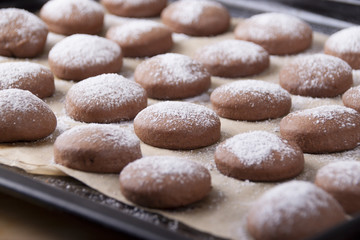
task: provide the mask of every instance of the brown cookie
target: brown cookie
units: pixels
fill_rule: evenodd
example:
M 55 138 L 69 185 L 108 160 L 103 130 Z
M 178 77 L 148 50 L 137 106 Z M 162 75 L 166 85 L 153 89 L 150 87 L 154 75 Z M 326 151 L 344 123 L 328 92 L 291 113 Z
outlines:
M 149 17 L 154 17 L 160 15 L 161 11 L 165 8 L 167 4 L 167 0 L 101 0 L 101 2 L 109 12 L 115 15 L 126 17 L 134 17 L 138 18 Z
M 213 91 L 210 98 L 213 108 L 218 115 L 222 117 L 237 120 L 257 121 L 281 117 L 289 113 L 291 106 L 291 97 L 289 93 L 276 84 L 266 82 L 257 80 L 241 80 L 220 86 Z
M 295 17 L 280 13 L 264 13 L 262 14 L 258 14 L 239 23 L 235 30 L 235 38 L 253 42 L 261 46 L 271 54 L 278 55 L 293 54 L 301 52 L 310 47 L 312 43 L 312 29 L 307 23 Z
M 29 58 L 34 57 L 40 54 L 44 49 L 47 37 L 48 31 L 46 24 L 39 18 L 35 15 L 25 10 L 12 8 L 6 9 L 0 9 L 0 55 L 8 57 L 12 57 Z
M 260 73 L 269 67 L 270 61 L 269 55 L 265 49 L 258 45 L 250 42 L 239 40 L 226 40 L 203 47 L 196 51 L 194 58 L 205 66 L 210 73 L 214 76 L 227 77 L 231 78 L 248 76 Z
M 122 66 L 122 52 L 120 47 L 114 42 L 104 38 L 96 36 L 83 34 L 74 34 L 60 41 L 50 50 L 48 60 L 51 69 L 56 76 L 61 79 L 78 81 L 90 77 L 105 73 L 116 73 L 120 71 Z
M 145 143 L 157 147 L 171 149 L 194 149 L 211 145 L 217 142 L 220 138 L 220 120 L 216 113 L 204 106 L 186 102 L 167 101 L 155 104 L 146 108 L 139 113 L 134 120 L 134 128 L 136 135 Z
M 323 54 L 316 54 L 314 55 L 302 56 L 287 64 L 282 68 L 279 75 L 280 85 L 292 94 L 297 95 L 315 97 L 334 97 L 342 94 L 352 86 L 353 82 L 351 67 L 344 61 L 339 58 Z
M 356 86 L 356 87 L 351 88 L 344 93 L 342 97 L 343 104 L 347 107 L 352 108 L 359 112 L 360 112 L 360 86 Z
M 50 97 L 54 93 L 55 89 L 54 81 L 54 77 L 51 71 L 46 67 L 36 63 L 26 62 L 7 62 L 5 63 L 0 63 L 0 90 L 13 88 L 17 88 L 29 91 L 35 95 L 40 98 Z
M 201 165 L 195 162 L 177 157 L 167 156 L 153 156 L 140 159 L 127 165 L 120 174 L 120 189 L 124 196 L 129 200 L 141 206 L 153 208 L 174 208 L 188 205 L 201 200 L 211 191 L 211 177 L 209 171 Z
M 55 130 L 57 123 L 56 117 L 47 104 L 46 104 L 40 99 L 28 91 L 17 89 L 7 89 L 5 90 L 0 90 L 0 133 L 0 142 L 32 141 L 41 139 L 50 135 Z
M 174 53 L 167 53 L 150 58 L 138 65 L 135 71 L 134 76 L 135 81 L 145 88 L 149 97 L 157 99 L 180 99 L 193 97 L 207 91 L 210 86 L 211 82 L 210 74 L 207 71 L 201 64 L 187 56 Z
M 296 142 L 305 153 L 327 153 L 343 151 L 352 149 L 356 147 L 360 140 L 360 113 L 350 108 L 337 105 L 326 105 L 318 107 L 304 110 L 291 113 L 282 119 L 280 123 L 280 130 L 281 136 L 290 141 Z
M 154 21 L 144 20 L 138 20 L 134 21 L 127 22 L 122 25 L 111 27 L 106 34 L 106 38 L 115 41 L 121 48 L 125 57 L 140 57 L 153 56 L 159 54 L 164 53 L 170 50 L 173 46 L 172 33 L 167 27 L 160 23 Z
M 247 217 L 247 228 L 252 237 L 256 240 L 269 240 L 273 239 L 282 240 L 299 240 L 306 239 L 326 230 L 346 220 L 345 214 L 343 210 L 333 197 L 311 183 L 303 181 L 291 181 L 274 187 L 261 196 L 251 207 Z
M 348 214 L 355 214 L 360 212 L 360 162 L 356 161 L 340 161 L 331 163 L 323 167 L 317 172 L 315 180 L 315 184 L 327 192 L 334 197 Z
M 104 16 L 104 11 L 101 5 L 94 1 L 90 0 L 52 0 L 44 4 L 40 11 L 40 16 L 43 21 L 48 25 L 50 31 L 60 34 L 67 35 L 78 33 L 92 34 L 96 34 L 100 32 L 103 28 Z
M 225 32 L 229 29 L 230 23 L 230 16 L 227 9 L 220 4 L 214 1 L 206 1 L 202 0 L 192 1 L 181 0 L 172 3 L 165 8 L 161 14 L 161 18 L 163 23 L 169 27 L 173 31 L 179 33 L 183 33 L 188 35 L 197 36 L 206 36 L 217 35 Z
M 324 49 L 324 53 L 338 57 L 342 59 L 348 63 L 353 69 L 360 69 L 360 29 L 359 25 L 354 27 L 346 28 L 331 35 L 325 43 Z
M 54 144 L 54 159 L 56 163 L 63 165 L 69 168 L 90 172 L 105 173 L 118 173 L 129 163 L 142 157 L 139 140 L 134 133 L 126 129 L 120 128 L 119 126 L 111 125 L 90 124 L 88 125 L 77 126 L 65 132 L 58 137 Z
M 66 95 L 65 108 L 67 115 L 78 121 L 86 122 L 105 123 L 118 122 L 122 120 L 129 120 L 134 118 L 138 112 L 145 108 L 147 105 L 147 96 L 145 90 L 140 85 L 117 74 L 104 74 L 86 79 L 72 86 Z
M 302 151 L 298 146 L 291 144 L 286 140 L 281 138 L 274 134 L 263 131 L 254 131 L 236 135 L 222 143 L 216 148 L 215 157 L 216 168 L 223 174 L 240 180 L 261 181 L 279 181 L 295 177 L 303 171 L 304 165 L 304 157 Z

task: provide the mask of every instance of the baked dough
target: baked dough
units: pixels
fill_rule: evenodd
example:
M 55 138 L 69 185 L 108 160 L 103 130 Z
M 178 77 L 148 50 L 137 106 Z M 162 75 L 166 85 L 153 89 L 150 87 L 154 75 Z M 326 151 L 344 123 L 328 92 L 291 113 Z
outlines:
M 214 76 L 225 77 L 230 78 L 241 77 L 258 74 L 262 72 L 269 67 L 270 61 L 269 55 L 265 49 L 258 45 L 250 42 L 239 40 L 223 40 L 223 41 L 203 47 L 196 51 L 194 58 L 205 66 L 210 73 Z
M 39 18 L 35 15 L 25 10 L 12 8 L 8 8 L 6 9 L 0 9 L 0 55 L 8 57 L 31 58 L 36 56 L 43 52 L 45 45 L 47 37 L 48 31 L 46 24 Z
M 359 112 L 360 112 L 360 86 L 356 86 L 356 87 L 351 88 L 344 93 L 342 97 L 343 104 L 347 107 L 352 108 Z
M 44 4 L 40 11 L 40 16 L 43 21 L 48 25 L 50 31 L 56 33 L 65 35 L 69 35 L 77 33 L 96 34 L 100 32 L 103 28 L 104 16 L 104 10 L 100 4 L 92 0 L 51 0 Z
M 167 27 L 160 23 L 154 21 L 146 20 L 138 20 L 134 21 L 130 21 L 118 26 L 111 27 L 106 34 L 106 38 L 115 41 L 121 48 L 125 57 L 140 57 L 153 56 L 159 54 L 164 53 L 170 50 L 173 46 L 172 33 Z
M 323 54 L 313 54 L 315 55 L 302 56 L 287 64 L 282 68 L 279 74 L 280 85 L 292 94 L 297 95 L 315 97 L 334 97 L 342 94 L 351 87 L 353 83 L 352 72 L 352 68 L 344 61 L 339 58 Z
M 293 54 L 301 52 L 310 47 L 312 43 L 312 29 L 307 23 L 295 17 L 281 13 L 264 13 L 255 15 L 239 23 L 235 30 L 235 39 L 250 41 L 260 45 L 270 53 L 270 54 L 277 55 Z
M 56 163 L 63 165 L 69 168 L 90 172 L 105 173 L 118 173 L 129 163 L 142 157 L 140 146 L 140 142 L 136 135 L 129 130 L 121 128 L 115 125 L 87 124 L 89 125 L 76 126 L 60 135 L 56 140 L 54 144 L 54 159 Z
M 149 97 L 157 99 L 180 99 L 192 97 L 199 95 L 209 89 L 211 82 L 210 74 L 208 72 L 200 63 L 184 55 L 173 53 L 167 53 L 150 58 L 138 65 L 135 71 L 134 76 L 135 81 L 145 88 Z
M 286 240 L 290 239 L 295 240 L 300 240 L 309 238 L 346 220 L 344 212 L 341 207 L 333 197 L 311 183 L 302 181 L 291 181 L 274 187 L 266 192 L 255 202 L 251 208 L 247 218 L 247 228 L 249 232 L 255 240 Z
M 120 47 L 114 42 L 104 38 L 96 36 L 84 34 L 74 34 L 58 42 L 49 52 L 48 61 L 51 69 L 56 76 L 61 79 L 77 81 L 104 73 L 116 73 L 120 71 L 122 66 L 122 52 Z
M 183 0 L 174 2 L 169 5 L 162 11 L 161 16 L 162 22 L 166 25 L 173 31 L 179 33 L 183 33 L 188 35 L 197 36 L 206 36 L 217 35 L 225 32 L 229 29 L 230 23 L 230 16 L 226 8 L 221 5 L 221 4 L 214 1 L 199 0 L 195 1 L 190 1 Z
M 141 111 L 134 120 L 134 129 L 137 136 L 145 143 L 155 147 L 171 149 L 194 149 L 211 145 L 217 142 L 220 138 L 220 120 L 216 113 L 204 106 L 186 102 L 167 101 L 152 105 Z
M 57 124 L 57 120 L 55 115 L 46 103 L 28 91 L 19 89 L 8 89 L 4 90 L 0 90 L 0 142 L 35 141 L 46 137 L 53 133 Z
M 211 102 L 214 110 L 219 116 L 230 119 L 237 120 L 257 121 L 281 117 L 289 113 L 291 106 L 291 97 L 289 93 L 276 84 L 257 80 L 241 80 L 220 86 L 213 91 L 210 97 Z
M 211 191 L 211 177 L 209 171 L 201 165 L 195 162 L 178 157 L 166 156 L 152 156 L 140 159 L 126 166 L 120 174 L 120 188 L 124 196 L 129 200 L 141 206 L 153 208 L 174 208 L 188 205 L 201 200 Z
M 303 171 L 304 165 L 304 157 L 302 151 L 296 144 L 292 144 L 274 134 L 263 131 L 251 131 L 253 132 L 242 133 L 228 139 L 217 147 L 215 153 L 215 161 L 217 169 L 223 174 L 240 180 L 261 181 L 279 181 L 295 177 Z
M 67 115 L 78 121 L 86 122 L 105 123 L 118 122 L 122 120 L 129 120 L 134 118 L 138 112 L 145 108 L 147 105 L 147 96 L 145 90 L 138 84 L 117 74 L 104 74 L 86 79 L 72 86 L 66 95 L 65 108 Z
M 167 4 L 167 0 L 101 0 L 101 2 L 106 8 L 110 13 L 120 16 L 125 17 L 134 17 L 138 18 L 149 17 L 154 17 L 160 15 L 161 11 L 165 8 Z

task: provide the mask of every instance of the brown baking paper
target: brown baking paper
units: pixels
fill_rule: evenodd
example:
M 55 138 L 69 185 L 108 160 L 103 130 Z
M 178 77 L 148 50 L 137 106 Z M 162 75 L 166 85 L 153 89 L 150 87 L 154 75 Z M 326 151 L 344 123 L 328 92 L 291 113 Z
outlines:
M 176 151 L 157 148 L 141 143 L 143 156 L 163 155 L 181 156 L 200 163 L 210 170 L 212 178 L 212 191 L 203 201 L 190 206 L 174 210 L 149 210 L 182 222 L 196 229 L 210 233 L 217 236 L 236 239 L 251 239 L 246 232 L 245 228 L 246 220 L 246 214 L 251 204 L 265 191 L 278 183 L 256 183 L 248 181 L 240 181 L 224 176 L 217 171 L 214 161 L 214 152 L 218 143 L 209 147 L 188 151 Z M 45 99 L 58 117 L 58 125 L 56 131 L 46 139 L 31 143 L 0 144 L 0 163 L 21 168 L 28 172 L 37 174 L 58 175 L 66 174 L 73 177 L 104 194 L 127 204 L 134 205 L 124 198 L 119 189 L 118 174 L 97 174 L 78 171 L 55 165 L 53 161 L 53 143 L 57 136 L 66 130 L 76 125 L 85 124 L 74 121 L 65 115 L 63 103 L 67 91 L 74 83 L 56 79 L 56 92 L 53 97 Z M 317 169 L 330 162 L 342 160 L 360 160 L 360 147 L 353 150 L 340 153 L 315 155 L 305 154 L 305 168 L 302 174 L 295 179 L 313 181 Z M 240 133 L 253 130 L 263 130 L 278 134 L 280 119 L 257 122 L 235 121 L 221 118 L 221 141 Z M 176 43 L 172 51 L 192 56 L 197 49 L 207 44 L 226 39 L 235 38 L 230 31 L 225 34 L 216 37 L 206 38 L 189 37 L 181 34 L 173 34 Z M 341 97 L 324 99 L 296 96 L 292 96 L 292 111 L 315 107 L 320 105 L 337 104 L 342 105 Z M 269 69 L 262 73 L 250 78 L 278 83 L 278 75 L 280 67 L 297 56 L 271 56 L 271 64 Z M 208 92 L 197 97 L 183 100 L 211 107 L 209 96 L 212 90 L 221 85 L 239 79 L 229 79 L 213 77 L 211 88 Z M 327 36 L 319 33 L 314 33 L 313 46 L 302 54 L 309 54 L 321 52 Z M 47 65 L 47 53 L 55 43 L 61 40 L 63 36 L 50 33 L 45 52 L 40 58 L 30 60 Z M 131 79 L 135 68 L 142 60 L 125 58 L 123 70 L 119 73 Z M 128 20 L 107 14 L 105 31 L 109 26 L 121 23 Z M 118 123 L 125 128 L 133 129 L 132 122 Z M 359 74 L 354 71 L 354 85 L 359 85 Z M 15 60 L 1 57 L 0 62 Z M 149 105 L 159 101 L 149 99 Z M 233 20 L 233 27 L 236 22 L 242 20 Z

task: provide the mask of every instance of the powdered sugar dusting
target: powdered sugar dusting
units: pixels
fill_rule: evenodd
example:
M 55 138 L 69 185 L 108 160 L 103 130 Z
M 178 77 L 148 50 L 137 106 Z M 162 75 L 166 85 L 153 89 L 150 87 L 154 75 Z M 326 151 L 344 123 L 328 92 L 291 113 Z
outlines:
M 327 40 L 325 44 L 326 48 L 328 48 L 334 51 L 341 53 L 346 53 L 351 52 L 356 53 L 360 53 L 360 26 L 356 26 L 348 28 L 347 28 L 337 32 L 330 36 L 328 40 Z
M 72 67 L 77 66 L 81 67 L 85 65 L 92 66 L 99 64 L 106 64 L 111 62 L 118 57 L 121 53 L 121 49 L 116 43 L 104 38 L 96 36 L 83 34 L 74 34 L 64 39 L 58 43 L 50 50 L 48 58 L 60 65 Z
M 128 6 L 138 6 L 144 4 L 149 4 L 158 2 L 158 0 L 106 0 L 106 2 L 114 4 L 124 5 L 126 4 Z

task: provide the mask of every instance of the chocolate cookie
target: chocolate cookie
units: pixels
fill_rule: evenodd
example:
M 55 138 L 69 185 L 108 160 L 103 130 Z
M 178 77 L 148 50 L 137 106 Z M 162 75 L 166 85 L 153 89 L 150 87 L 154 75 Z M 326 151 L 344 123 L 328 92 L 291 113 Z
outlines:
M 46 24 L 40 19 L 35 15 L 25 10 L 12 8 L 6 9 L 0 9 L 0 55 L 8 57 L 12 57 L 29 58 L 34 57 L 40 54 L 43 50 L 46 42 L 48 31 Z
M 43 21 L 48 25 L 50 31 L 60 34 L 69 35 L 77 33 L 96 34 L 100 32 L 103 28 L 104 16 L 104 11 L 101 5 L 94 1 L 90 0 L 51 0 L 44 4 L 40 11 L 40 16 Z
M 128 130 L 120 128 L 119 126 L 111 125 L 90 124 L 88 125 L 77 126 L 65 132 L 58 137 L 54 144 L 54 158 L 55 162 L 70 168 L 88 172 L 107 173 L 118 173 L 129 163 L 142 157 L 140 146 L 140 142 L 136 135 Z
M 177 157 L 167 156 L 153 156 L 140 159 L 127 165 L 120 174 L 120 187 L 123 194 L 127 199 L 141 206 L 153 208 L 174 208 L 188 205 L 201 200 L 211 191 L 211 177 L 209 171 L 201 165 L 195 162 Z
M 265 49 L 258 45 L 250 42 L 239 40 L 226 40 L 203 47 L 196 51 L 194 58 L 204 65 L 210 73 L 214 76 L 227 77 L 231 78 L 248 76 L 260 73 L 269 67 L 270 61 L 269 55 Z
M 166 54 L 162 54 L 146 60 L 137 66 L 134 75 L 135 81 L 145 88 L 149 97 L 157 99 L 180 99 L 193 97 L 207 91 L 210 86 L 211 82 L 210 74 L 207 71 L 201 64 L 187 56 L 174 53 L 168 53 Z
M 314 55 L 302 56 L 287 64 L 282 68 L 279 75 L 280 85 L 292 94 L 297 95 L 315 97 L 334 97 L 342 94 L 352 86 L 353 82 L 351 67 L 344 61 L 339 58 L 323 54 L 316 54 Z
M 106 8 L 112 14 L 124 17 L 135 17 L 139 18 L 148 17 L 152 17 L 160 15 L 161 11 L 165 8 L 167 4 L 167 0 L 101 0 L 101 2 Z
M 220 86 L 213 91 L 210 98 L 213 108 L 219 116 L 226 118 L 237 120 L 257 121 L 281 117 L 289 113 L 291 106 L 291 97 L 289 93 L 276 84 L 266 82 L 257 80 L 241 80 Z
M 8 89 L 4 90 L 0 90 L 0 116 L 1 114 L 0 123 L 0 142 L 32 141 L 41 139 L 50 135 L 55 130 L 57 123 L 56 117 L 50 108 L 40 99 L 28 91 L 17 89 Z
M 230 23 L 230 16 L 227 9 L 222 6 L 221 4 L 214 1 L 206 1 L 202 0 L 192 1 L 181 0 L 172 3 L 165 8 L 161 14 L 161 18 L 163 23 L 169 27 L 173 31 L 179 33 L 183 33 L 188 35 L 197 36 L 206 36 L 217 35 L 225 32 L 229 29 Z
M 13 88 L 17 88 L 29 91 L 35 95 L 40 98 L 50 97 L 54 93 L 55 89 L 54 81 L 54 77 L 51 71 L 46 67 L 39 64 L 28 62 L 7 62 L 5 63 L 0 63 L 0 90 Z
M 73 80 L 77 81 L 104 73 L 114 73 L 119 72 L 122 66 L 122 52 L 119 46 L 112 41 L 101 37 L 83 34 L 74 34 L 74 35 L 67 37 L 59 42 L 50 50 L 48 60 L 51 69 L 55 75 L 59 78 L 67 80 Z
M 356 86 L 356 87 L 351 88 L 344 93 L 342 97 L 343 104 L 347 107 L 352 108 L 359 112 L 360 112 L 360 86 Z
M 104 74 L 86 79 L 72 86 L 66 95 L 65 108 L 67 115 L 78 121 L 87 122 L 105 123 L 118 122 L 122 120 L 126 120 L 133 119 L 137 114 L 140 111 L 147 106 L 147 96 L 145 90 L 140 85 L 117 74 Z
M 122 50 L 125 57 L 140 57 L 153 56 L 159 54 L 164 53 L 170 50 L 173 46 L 172 33 L 167 27 L 162 24 L 153 21 L 145 20 L 138 20 L 134 21 L 127 22 L 122 25 L 111 27 L 108 31 L 106 35 L 107 38 L 114 41 L 119 44 Z
M 310 47 L 312 43 L 312 29 L 307 23 L 295 17 L 280 13 L 264 13 L 262 14 L 258 14 L 239 23 L 235 30 L 235 38 L 253 42 L 260 45 L 271 54 L 278 55 L 293 54 L 301 52 Z
M 324 53 L 338 57 L 342 59 L 348 63 L 353 69 L 360 69 L 360 26 L 357 26 L 344 29 L 331 35 L 325 43 L 324 49 Z
M 204 106 L 186 102 L 167 101 L 155 104 L 146 108 L 139 113 L 134 120 L 134 128 L 136 135 L 145 143 L 157 147 L 171 149 L 194 149 L 211 145 L 217 142 L 220 137 L 220 120 L 216 113 Z

